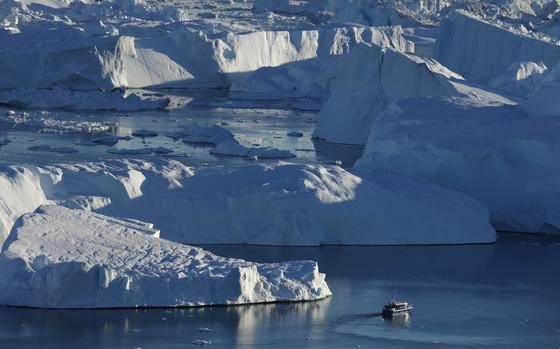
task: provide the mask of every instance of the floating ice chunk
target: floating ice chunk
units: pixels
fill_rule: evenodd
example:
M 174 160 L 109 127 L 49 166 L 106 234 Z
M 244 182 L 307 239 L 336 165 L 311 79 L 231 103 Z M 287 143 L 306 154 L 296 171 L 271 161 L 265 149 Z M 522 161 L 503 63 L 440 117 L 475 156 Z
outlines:
M 287 136 L 294 137 L 303 137 L 303 133 L 301 132 L 296 131 L 292 131 L 287 133 Z
M 43 206 L 34 213 L 24 215 L 6 240 L 0 260 L 0 304 L 49 308 L 165 307 L 314 300 L 331 295 L 323 274 L 319 273 L 317 263 L 310 261 L 291 262 L 272 264 L 258 264 L 236 259 L 219 257 L 202 249 L 184 245 L 158 238 L 158 232 L 149 224 L 135 221 L 113 218 L 85 211 L 69 209 L 59 206 Z
M 288 151 L 274 148 L 266 148 L 246 147 L 234 141 L 226 140 L 219 143 L 215 147 L 210 150 L 210 153 L 217 155 L 234 156 L 252 158 L 258 158 L 265 159 L 263 158 L 274 159 L 284 159 L 296 157 L 296 155 Z
M 71 133 L 86 133 L 109 132 L 116 126 L 110 122 L 102 122 L 86 120 L 62 120 L 56 117 L 50 116 L 48 112 L 44 112 L 38 113 L 34 112 L 30 113 L 26 112 L 17 113 L 13 112 L 0 117 L 0 124 L 4 124 L 7 127 L 15 127 L 29 129 L 36 129 L 42 132 Z
M 171 149 L 163 147 L 144 147 L 146 148 L 126 149 L 122 148 L 122 149 L 111 148 L 106 151 L 111 154 L 128 155 L 138 155 L 161 154 L 169 154 L 173 152 Z
M 132 139 L 128 136 L 118 136 L 110 134 L 102 134 L 89 139 L 82 140 L 79 142 L 75 144 L 86 146 L 105 145 L 109 146 L 113 146 L 119 142 L 121 140 L 128 140 Z
M 146 129 L 139 129 L 132 132 L 132 135 L 136 137 L 146 138 L 147 137 L 154 137 L 158 136 L 158 133 L 155 131 L 150 130 Z
M 211 343 L 210 341 L 201 339 L 197 339 L 192 341 L 192 344 L 195 345 L 199 346 L 210 345 Z
M 35 145 L 27 148 L 27 149 L 32 151 L 47 152 L 62 153 L 66 154 L 71 153 L 76 153 L 79 151 L 78 150 L 74 148 L 61 146 L 62 147 L 52 147 L 46 144 L 42 144 L 40 145 Z
M 182 138 L 183 141 L 187 143 L 196 143 L 201 144 L 216 145 L 221 142 L 229 140 L 234 141 L 234 136 L 230 131 L 223 127 L 216 125 L 212 125 L 205 127 L 199 125 L 193 122 L 192 124 L 180 131 L 173 134 L 173 137 Z

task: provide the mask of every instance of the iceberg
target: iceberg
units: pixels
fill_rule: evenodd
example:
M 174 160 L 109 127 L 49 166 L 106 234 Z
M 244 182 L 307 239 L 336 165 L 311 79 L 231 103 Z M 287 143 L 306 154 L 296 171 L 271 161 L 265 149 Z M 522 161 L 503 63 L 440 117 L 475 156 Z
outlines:
M 234 80 L 230 88 L 231 97 L 238 99 L 272 100 L 309 98 L 323 101 L 330 95 L 329 83 L 336 77 L 337 67 L 342 57 L 359 45 L 389 47 L 402 52 L 414 52 L 414 43 L 403 39 L 403 30 L 399 25 L 390 27 L 341 27 L 321 30 L 321 35 L 328 37 L 335 37 L 334 42 L 340 43 L 332 46 L 328 52 L 320 41 L 318 56 L 300 61 L 290 62 L 277 66 L 259 68 L 243 78 Z
M 246 147 L 232 140 L 226 140 L 219 143 L 213 148 L 210 151 L 210 153 L 216 155 L 233 156 L 260 159 L 287 159 L 296 157 L 296 155 L 286 150 L 282 150 L 274 148 L 268 148 Z
M 200 248 L 179 244 L 159 238 L 159 231 L 150 224 L 132 220 L 113 218 L 94 213 L 57 206 L 42 206 L 33 213 L 26 214 L 20 218 L 4 245 L 0 257 L 0 304 L 18 306 L 65 309 L 90 308 L 159 307 L 243 304 L 268 302 L 313 300 L 329 297 L 331 293 L 325 281 L 325 274 L 319 273 L 317 262 L 303 261 L 268 264 L 253 263 L 238 259 L 219 257 Z
M 362 46 L 354 50 L 340 61 L 337 77 L 332 83 L 332 89 L 331 94 L 325 105 L 319 114 L 314 136 L 334 143 L 355 144 L 361 145 L 365 144 L 372 124 L 378 115 L 394 100 L 400 97 L 437 95 L 452 96 L 462 94 L 451 81 L 461 81 L 462 77 L 450 71 L 434 60 L 422 58 L 387 48 L 383 48 L 375 45 L 371 47 Z
M 455 11 L 442 21 L 436 43 L 436 58 L 443 64 L 466 78 L 484 82 L 505 72 L 513 64 L 517 62 L 542 62 L 549 67 L 554 66 L 560 59 L 560 44 L 550 40 L 545 37 L 531 36 L 526 33 L 490 22 L 465 11 Z
M 357 168 L 384 171 L 419 177 L 438 185 L 456 190 L 472 196 L 489 209 L 492 224 L 499 231 L 558 234 L 560 230 L 560 212 L 559 208 L 560 186 L 560 164 L 557 160 L 560 155 L 560 127 L 556 116 L 530 117 L 514 104 L 492 99 L 457 97 L 421 97 L 415 98 L 403 98 L 396 101 L 375 121 L 362 157 L 357 163 Z
M 293 246 L 348 245 L 434 244 L 487 243 L 495 241 L 495 233 L 489 222 L 488 211 L 476 201 L 466 195 L 412 178 L 367 172 L 353 174 L 337 166 L 303 165 L 285 163 L 244 165 L 240 166 L 188 167 L 176 161 L 160 159 L 151 161 L 122 160 L 37 167 L 32 165 L 25 173 L 28 182 L 42 190 L 40 205 L 48 200 L 62 206 L 87 209 L 112 217 L 124 217 L 152 223 L 161 230 L 161 237 L 175 242 L 198 244 L 241 244 Z M 11 214 L 5 221 L 12 222 L 16 214 Z M 25 200 L 25 195 L 20 195 L 18 200 Z

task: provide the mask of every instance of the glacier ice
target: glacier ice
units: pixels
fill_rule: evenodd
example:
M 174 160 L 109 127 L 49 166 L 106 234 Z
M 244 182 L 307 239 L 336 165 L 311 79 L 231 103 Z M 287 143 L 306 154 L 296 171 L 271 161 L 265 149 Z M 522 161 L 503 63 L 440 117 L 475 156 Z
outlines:
M 188 167 L 176 161 L 161 160 L 154 162 L 122 160 L 104 162 L 82 163 L 52 166 L 31 166 L 24 171 L 26 181 L 41 189 L 38 204 L 43 204 L 46 200 L 70 207 L 96 208 L 96 212 L 113 217 L 127 217 L 155 224 L 162 232 L 162 237 L 178 242 L 202 244 L 310 245 L 333 244 L 432 244 L 485 243 L 494 241 L 496 235 L 489 223 L 487 210 L 471 198 L 460 193 L 401 176 L 390 176 L 377 173 L 353 174 L 337 166 L 303 165 L 285 163 L 218 167 Z M 9 229 L 15 215 L 8 212 L 5 229 Z M 8 201 L 14 191 L 9 191 L 3 199 Z M 15 182 L 11 186 L 23 192 Z M 25 206 L 16 211 L 21 215 Z
M 329 98 L 319 113 L 314 136 L 334 143 L 357 144 L 365 144 L 372 124 L 378 115 L 394 100 L 400 97 L 439 95 L 451 96 L 461 94 L 453 84 L 451 80 L 462 80 L 462 77 L 452 72 L 434 60 L 422 58 L 413 55 L 374 45 L 370 47 L 363 46 L 354 50 L 340 62 L 337 77 L 332 84 L 333 88 Z
M 113 218 L 90 212 L 57 206 L 42 206 L 34 212 L 26 214 L 19 219 L 5 243 L 0 256 L 0 304 L 6 305 L 48 308 L 74 308 L 168 307 L 311 300 L 320 299 L 331 295 L 323 274 L 319 273 L 317 262 L 303 261 L 268 264 L 253 263 L 238 259 L 220 257 L 202 249 L 176 243 L 159 238 L 159 231 L 150 224 L 132 220 Z
M 557 159 L 560 154 L 559 124 L 556 117 L 530 117 L 515 105 L 490 98 L 486 101 L 470 97 L 426 97 L 399 99 L 380 115 L 372 128 L 363 156 L 358 162 L 357 167 L 380 170 L 420 177 L 435 184 L 461 191 L 475 198 L 489 209 L 491 221 L 497 230 L 531 233 L 557 233 L 560 229 L 560 212 L 556 201 L 560 193 L 560 168 Z

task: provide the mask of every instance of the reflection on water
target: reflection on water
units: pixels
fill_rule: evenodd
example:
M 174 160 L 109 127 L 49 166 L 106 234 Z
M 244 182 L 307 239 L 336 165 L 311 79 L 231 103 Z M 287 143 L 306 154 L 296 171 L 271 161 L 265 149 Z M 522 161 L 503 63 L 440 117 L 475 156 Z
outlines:
M 360 347 L 428 348 L 439 347 L 470 348 L 484 346 L 495 348 L 558 348 L 560 344 L 560 280 L 556 276 L 560 258 L 560 240 L 548 238 L 501 237 L 496 245 L 403 247 L 347 247 L 289 248 L 242 246 L 206 246 L 218 254 L 266 262 L 303 259 L 316 259 L 325 274 L 334 296 L 321 301 L 304 303 L 288 303 L 248 306 L 173 309 L 103 310 L 79 310 L 71 311 L 0 308 L 0 348 L 33 348 L 40 347 L 63 348 L 190 348 L 194 339 L 210 340 L 212 348 L 333 348 Z M 413 303 L 415 307 L 411 317 L 388 321 L 379 316 L 383 306 L 391 297 L 395 281 L 399 296 Z M 209 327 L 212 332 L 198 330 Z

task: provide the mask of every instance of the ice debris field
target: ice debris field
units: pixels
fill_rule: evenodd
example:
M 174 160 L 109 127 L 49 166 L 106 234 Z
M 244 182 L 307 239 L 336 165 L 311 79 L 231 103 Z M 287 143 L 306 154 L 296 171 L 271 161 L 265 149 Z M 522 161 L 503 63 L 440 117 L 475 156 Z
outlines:
M 315 300 L 330 296 L 327 279 L 313 260 L 266 264 L 216 256 L 193 244 L 243 244 L 283 246 L 441 244 L 494 243 L 497 231 L 560 235 L 560 6 L 559 0 L 191 0 L 169 1 L 131 0 L 5 0 L 0 3 L 0 271 L 0 305 L 54 308 L 168 307 Z

